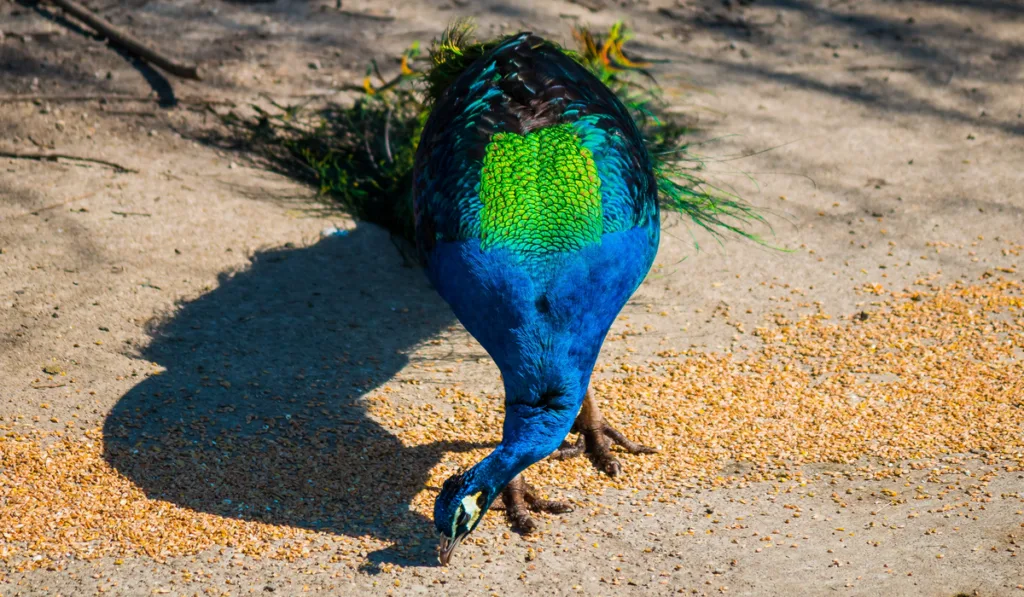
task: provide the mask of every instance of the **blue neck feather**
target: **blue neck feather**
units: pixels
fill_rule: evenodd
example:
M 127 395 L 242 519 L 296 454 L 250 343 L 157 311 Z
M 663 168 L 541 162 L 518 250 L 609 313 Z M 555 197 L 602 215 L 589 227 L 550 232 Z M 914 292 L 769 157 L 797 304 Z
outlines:
M 502 443 L 473 469 L 473 476 L 491 486 L 493 496 L 519 473 L 556 450 L 567 435 L 582 404 L 603 339 L 619 311 L 639 285 L 653 261 L 659 239 L 656 218 L 648 225 L 604 235 L 598 243 L 574 252 L 558 254 L 543 262 L 524 263 L 522 257 L 501 249 L 482 251 L 478 239 L 437 245 L 427 275 L 470 333 L 479 341 L 495 361 L 504 378 L 506 410 Z

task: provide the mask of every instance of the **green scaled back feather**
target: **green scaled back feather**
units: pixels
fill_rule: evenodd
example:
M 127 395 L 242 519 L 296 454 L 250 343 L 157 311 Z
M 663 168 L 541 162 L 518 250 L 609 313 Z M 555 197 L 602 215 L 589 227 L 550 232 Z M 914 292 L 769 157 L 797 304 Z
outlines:
M 473 38 L 474 27 L 469 19 L 455 21 L 423 56 L 417 43 L 400 56 L 400 73 L 386 81 L 372 63 L 361 86 L 346 87 L 363 94 L 348 108 L 333 103 L 319 109 L 275 106 L 276 112 L 258 109 L 256 120 L 244 120 L 231 113 L 224 122 L 247 131 L 250 145 L 275 169 L 310 180 L 354 216 L 383 226 L 396 235 L 412 240 L 414 234 L 411 201 L 413 161 L 421 130 L 433 105 L 449 85 L 472 63 L 508 37 L 479 42 Z M 712 186 L 698 175 L 704 163 L 689 152 L 685 140 L 688 130 L 665 112 L 660 88 L 648 70 L 653 63 L 630 57 L 623 48 L 632 36 L 621 22 L 599 37 L 584 27 L 573 30 L 577 48 L 561 50 L 588 69 L 615 93 L 632 114 L 646 142 L 658 183 L 661 208 L 682 214 L 718 238 L 731 234 L 764 243 L 750 228 L 766 221 L 755 209 L 735 195 Z M 425 69 L 416 69 L 417 63 L 425 63 Z

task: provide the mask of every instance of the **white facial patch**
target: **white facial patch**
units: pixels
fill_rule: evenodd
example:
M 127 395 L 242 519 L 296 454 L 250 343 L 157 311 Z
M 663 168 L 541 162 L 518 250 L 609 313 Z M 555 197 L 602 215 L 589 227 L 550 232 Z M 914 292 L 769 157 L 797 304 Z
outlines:
M 472 527 L 479 517 L 481 513 L 478 504 L 478 499 L 482 492 L 477 493 L 466 497 L 462 500 L 462 506 L 465 512 L 470 518 L 469 522 L 466 526 L 470 529 Z

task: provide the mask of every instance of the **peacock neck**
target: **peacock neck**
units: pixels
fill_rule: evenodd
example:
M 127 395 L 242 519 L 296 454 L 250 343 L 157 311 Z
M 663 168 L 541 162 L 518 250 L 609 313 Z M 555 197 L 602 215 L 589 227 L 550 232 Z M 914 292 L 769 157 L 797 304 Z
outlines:
M 558 448 L 570 430 L 579 408 L 557 408 L 520 404 L 507 404 L 502 441 L 492 452 L 474 467 L 474 477 L 481 479 L 486 479 L 495 495 L 525 469 L 546 457 Z
M 489 495 L 496 496 L 521 472 L 533 463 L 524 463 L 520 455 L 511 447 L 503 443 L 498 446 L 486 457 L 475 465 L 471 473 L 474 478 L 484 481 L 490 489 Z

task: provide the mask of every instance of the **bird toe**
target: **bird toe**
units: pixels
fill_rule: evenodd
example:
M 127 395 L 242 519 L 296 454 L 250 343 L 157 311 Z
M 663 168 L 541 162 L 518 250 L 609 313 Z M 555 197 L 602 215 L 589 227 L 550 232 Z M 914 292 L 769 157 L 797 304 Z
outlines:
M 530 534 L 536 531 L 537 525 L 526 509 L 522 508 L 509 512 L 509 517 L 512 528 L 524 534 Z
M 567 502 L 552 500 L 535 500 L 530 506 L 531 510 L 553 514 L 560 514 L 570 512 L 574 509 L 571 504 Z
M 611 477 L 618 477 L 622 472 L 622 468 L 620 462 L 605 449 L 602 453 L 595 454 L 595 463 L 597 467 Z

